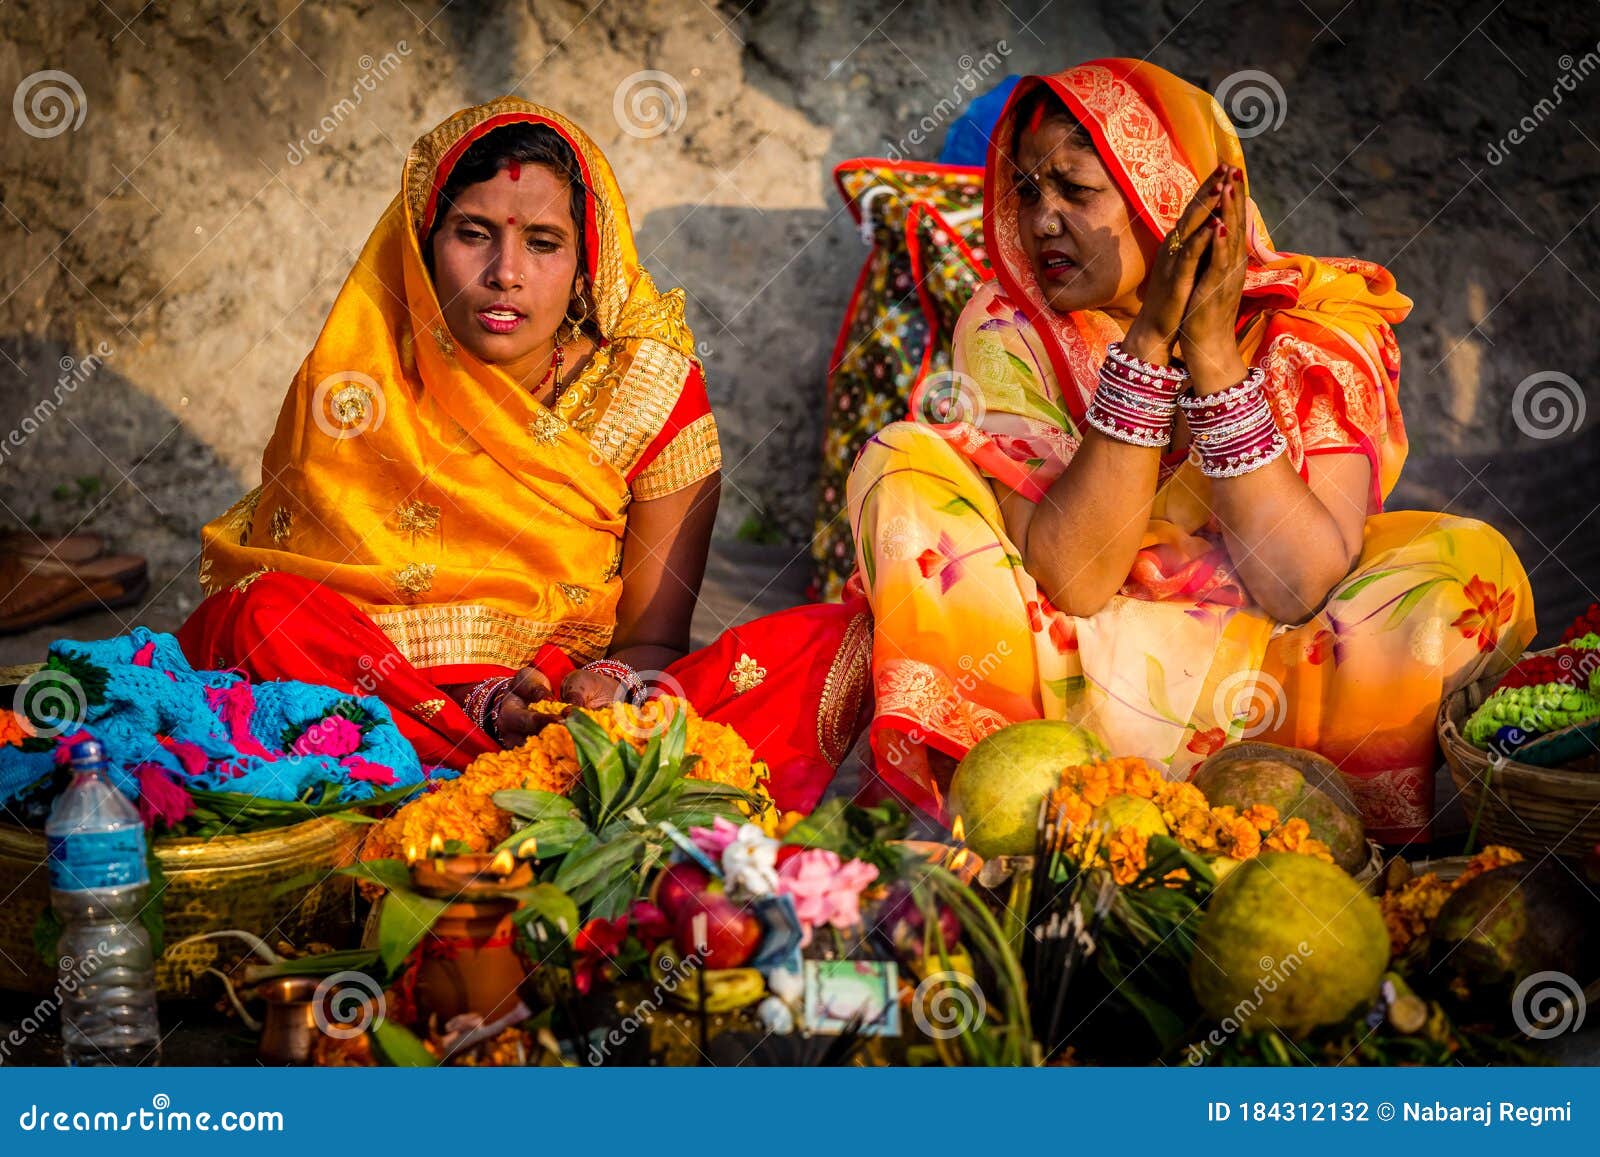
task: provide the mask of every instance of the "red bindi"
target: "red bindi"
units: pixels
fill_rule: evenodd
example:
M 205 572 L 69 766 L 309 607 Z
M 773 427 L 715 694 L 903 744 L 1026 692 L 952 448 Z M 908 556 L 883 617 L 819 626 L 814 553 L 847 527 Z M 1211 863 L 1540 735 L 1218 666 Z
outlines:
M 507 172 L 509 179 L 515 182 L 519 180 L 521 171 L 521 163 L 513 159 L 508 162 Z
M 514 226 L 516 223 L 514 217 L 507 217 L 507 224 L 510 226 Z

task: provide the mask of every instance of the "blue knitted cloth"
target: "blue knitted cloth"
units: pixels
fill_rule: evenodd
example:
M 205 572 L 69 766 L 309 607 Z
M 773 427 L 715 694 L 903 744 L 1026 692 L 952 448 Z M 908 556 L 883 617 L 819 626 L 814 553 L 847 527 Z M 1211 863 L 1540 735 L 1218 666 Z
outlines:
M 138 797 L 138 767 L 150 763 L 167 770 L 178 785 L 283 801 L 326 797 L 329 786 L 338 784 L 340 800 L 360 801 L 377 791 L 425 781 L 415 750 L 395 726 L 387 708 L 376 697 L 347 695 L 328 687 L 291 681 L 251 683 L 236 673 L 192 670 L 173 636 L 136 627 L 129 635 L 93 642 L 58 640 L 49 647 L 52 656 L 88 662 L 108 674 L 103 700 L 89 706 L 81 723 L 66 727 L 67 735 L 86 729 L 106 750 L 114 783 L 131 798 Z M 317 726 L 340 705 L 354 702 L 372 721 L 353 756 L 284 752 L 284 732 Z M 0 804 L 12 800 L 53 772 L 54 754 L 0 747 Z M 385 778 L 368 764 L 392 771 L 393 783 L 374 782 Z M 47 702 L 47 695 L 27 695 L 28 702 Z M 58 726 L 60 721 L 35 719 L 35 725 Z M 69 698 L 76 683 L 62 678 Z

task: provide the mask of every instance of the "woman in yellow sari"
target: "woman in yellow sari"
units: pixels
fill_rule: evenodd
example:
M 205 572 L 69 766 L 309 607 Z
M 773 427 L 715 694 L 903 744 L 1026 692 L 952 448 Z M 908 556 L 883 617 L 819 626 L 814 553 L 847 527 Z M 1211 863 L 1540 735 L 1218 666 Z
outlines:
M 461 767 L 477 754 L 518 743 L 541 724 L 529 704 L 557 696 L 589 706 L 646 696 L 656 685 L 689 698 L 703 715 L 737 726 L 774 770 L 774 796 L 792 805 L 818 791 L 843 752 L 804 711 L 828 698 L 853 727 L 866 675 L 864 647 L 839 654 L 849 623 L 837 610 L 806 614 L 809 645 L 768 662 L 778 680 L 746 653 L 773 628 L 789 634 L 794 618 L 746 627 L 686 656 L 719 491 L 719 443 L 680 290 L 660 293 L 638 261 L 624 200 L 605 158 L 587 135 L 559 114 L 510 96 L 453 115 L 412 146 L 399 193 L 382 216 L 291 387 L 263 459 L 262 484 L 205 529 L 200 580 L 210 595 L 178 635 L 196 668 L 237 668 L 256 678 L 292 678 L 380 696 L 426 763 Z
M 1484 523 L 1432 512 L 1382 512 L 1407 452 L 1397 392 L 1400 360 L 1392 329 L 1411 309 L 1387 271 L 1371 262 L 1278 252 L 1249 194 L 1241 147 L 1227 116 L 1208 94 L 1145 62 L 1110 58 L 1019 83 L 995 130 L 985 176 L 985 228 L 996 277 L 969 302 L 954 335 L 954 375 L 918 391 L 911 420 L 890 425 L 863 450 L 848 483 L 858 552 L 857 580 L 875 615 L 873 748 L 886 781 L 926 807 L 939 808 L 953 763 L 981 737 L 1017 719 L 1062 718 L 1089 726 L 1117 753 L 1151 758 L 1180 779 L 1220 746 L 1247 736 L 1321 750 L 1341 766 L 1374 837 L 1397 842 L 1424 835 L 1432 813 L 1436 705 L 1453 687 L 1510 665 L 1536 631 L 1525 571 L 1502 536 Z

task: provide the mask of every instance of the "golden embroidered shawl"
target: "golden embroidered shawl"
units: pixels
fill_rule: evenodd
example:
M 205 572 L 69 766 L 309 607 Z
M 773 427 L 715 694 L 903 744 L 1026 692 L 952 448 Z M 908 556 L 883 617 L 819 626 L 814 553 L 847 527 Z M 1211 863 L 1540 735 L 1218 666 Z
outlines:
M 707 411 L 628 481 L 691 381 L 701 390 L 681 289 L 661 294 L 639 264 L 625 204 L 606 159 L 588 136 L 559 114 L 511 96 L 452 115 L 413 145 L 404 167 L 401 193 L 382 215 L 291 386 L 263 458 L 261 486 L 204 529 L 200 581 L 209 594 L 267 571 L 288 571 L 325 583 L 367 613 L 419 668 L 471 664 L 522 665 L 544 642 L 559 645 L 580 663 L 604 653 L 614 628 L 626 507 L 632 497 L 654 497 L 713 473 L 720 465 L 714 421 Z M 587 188 L 588 268 L 596 319 L 606 343 L 550 410 L 496 367 L 480 362 L 452 340 L 421 252 L 444 180 L 466 148 L 490 130 L 514 122 L 543 123 L 561 133 L 579 159 Z

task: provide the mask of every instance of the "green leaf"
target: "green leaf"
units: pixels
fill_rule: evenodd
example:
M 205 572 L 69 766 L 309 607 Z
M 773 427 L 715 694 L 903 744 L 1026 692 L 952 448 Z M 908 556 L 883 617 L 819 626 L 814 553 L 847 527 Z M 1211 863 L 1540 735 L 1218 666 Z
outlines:
M 54 970 L 58 962 L 57 947 L 63 927 L 62 923 L 52 907 L 46 904 L 41 910 L 31 929 L 33 946 L 39 958 L 49 969 Z
M 379 1020 L 370 1030 L 373 1044 L 378 1055 L 387 1065 L 402 1067 L 436 1067 L 439 1061 L 424 1047 L 423 1043 L 417 1036 L 400 1024 L 386 1020 Z
M 403 862 L 393 859 L 364 860 L 338 870 L 340 874 L 378 884 L 390 891 L 411 889 L 411 872 Z
M 491 798 L 496 806 L 512 814 L 531 821 L 559 818 L 564 819 L 581 817 L 579 810 L 568 797 L 557 793 L 539 790 L 510 789 L 495 792 Z
M 850 829 L 844 813 L 849 801 L 842 797 L 835 797 L 823 801 L 811 814 L 794 825 L 785 837 L 784 843 L 810 848 L 818 848 L 839 853 L 850 838 Z
M 516 852 L 530 838 L 537 840 L 537 858 L 542 859 L 553 859 L 568 853 L 590 834 L 590 828 L 580 819 L 563 817 L 540 820 L 515 831 L 496 847 L 496 851 L 508 848 Z
M 1374 572 L 1352 582 L 1334 595 L 1333 600 L 1342 601 L 1352 598 L 1367 586 L 1380 579 L 1396 573 L 1399 567 Z
M 675 712 L 662 739 L 661 755 L 652 778 L 642 789 L 631 803 L 650 817 L 654 808 L 667 798 L 674 784 L 687 782 L 684 777 L 700 757 L 686 755 L 687 733 L 687 712 Z
M 575 934 L 580 925 L 578 907 L 567 892 L 553 883 L 538 883 L 511 893 L 523 905 L 511 916 L 514 921 L 521 924 L 527 924 L 535 920 L 541 920 L 560 937 L 564 927 L 566 937 Z
M 395 973 L 430 929 L 437 918 L 450 902 L 406 890 L 392 890 L 384 897 L 379 917 L 378 944 L 380 956 L 385 968 L 391 975 Z
M 623 836 L 580 853 L 569 854 L 563 861 L 555 876 L 555 883 L 570 893 L 574 893 L 585 884 L 601 876 L 610 874 L 619 868 L 632 865 L 643 846 L 643 838 L 637 835 Z
M 607 812 L 607 819 L 636 805 L 639 798 L 648 787 L 660 769 L 662 761 L 662 747 L 661 738 L 658 734 L 651 736 L 635 765 L 631 769 L 624 793 L 616 802 L 615 808 Z
M 591 822 L 598 820 L 623 777 L 622 747 L 627 744 L 614 744 L 599 723 L 580 711 L 574 711 L 565 724 L 573 738 L 582 771 L 575 797 L 580 809 Z
M 1400 600 L 1391 612 L 1386 622 L 1386 627 L 1393 627 L 1407 616 L 1430 588 L 1449 580 L 1442 578 L 1434 578 L 1411 588 Z

